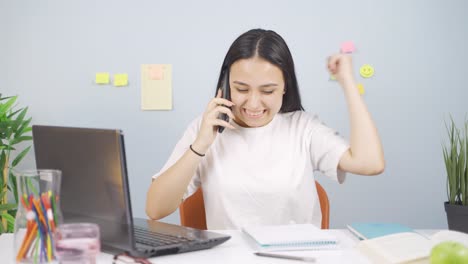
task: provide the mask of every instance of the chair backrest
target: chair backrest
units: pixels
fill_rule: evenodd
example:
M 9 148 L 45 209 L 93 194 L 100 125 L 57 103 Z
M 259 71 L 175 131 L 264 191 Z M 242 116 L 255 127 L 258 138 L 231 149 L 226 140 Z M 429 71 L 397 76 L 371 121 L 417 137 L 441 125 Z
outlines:
M 179 207 L 179 209 L 181 224 L 183 226 L 191 227 L 205 230 L 207 229 L 206 222 L 205 208 L 204 206 L 203 193 L 200 187 L 195 193 L 184 201 Z M 315 180 L 322 216 L 321 229 L 329 229 L 329 202 L 327 194 L 323 187 Z

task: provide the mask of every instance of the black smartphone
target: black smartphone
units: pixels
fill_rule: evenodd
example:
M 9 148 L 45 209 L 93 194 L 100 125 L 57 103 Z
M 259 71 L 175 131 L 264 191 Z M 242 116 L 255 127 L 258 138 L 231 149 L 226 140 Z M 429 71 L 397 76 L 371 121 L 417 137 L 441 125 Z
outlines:
M 222 98 L 226 99 L 230 101 L 231 99 L 230 94 L 229 75 L 229 69 L 226 69 L 223 75 L 222 85 L 221 86 L 222 94 Z M 218 117 L 218 118 L 223 120 L 227 122 L 229 122 L 229 117 L 227 114 L 221 113 L 220 113 Z M 218 132 L 221 133 L 224 131 L 225 127 L 221 126 L 218 126 Z

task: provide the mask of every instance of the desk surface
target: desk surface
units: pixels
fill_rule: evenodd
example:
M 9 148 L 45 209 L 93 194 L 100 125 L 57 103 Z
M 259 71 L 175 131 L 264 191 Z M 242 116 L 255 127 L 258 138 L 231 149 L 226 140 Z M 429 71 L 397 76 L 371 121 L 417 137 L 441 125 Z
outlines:
M 231 239 L 224 243 L 211 249 L 164 256 L 157 257 L 151 259 L 152 263 L 163 264 L 178 264 L 183 263 L 198 264 L 220 263 L 227 264 L 234 263 L 238 264 L 259 263 L 271 264 L 272 263 L 284 264 L 289 263 L 301 263 L 297 261 L 254 256 L 253 252 L 255 252 L 255 245 L 247 236 L 240 231 L 234 230 L 217 230 L 216 232 L 224 233 L 232 236 Z M 337 236 L 340 241 L 340 250 L 306 251 L 287 252 L 288 255 L 307 256 L 312 256 L 316 258 L 318 263 L 348 263 L 371 264 L 368 260 L 357 252 L 354 247 L 359 240 L 346 230 L 328 230 Z M 4 234 L 0 236 L 0 254 L 2 263 L 14 263 L 13 258 L 13 234 Z M 98 257 L 97 264 L 112 263 L 112 254 L 101 253 Z M 428 235 L 435 232 L 431 230 L 417 230 L 421 233 Z

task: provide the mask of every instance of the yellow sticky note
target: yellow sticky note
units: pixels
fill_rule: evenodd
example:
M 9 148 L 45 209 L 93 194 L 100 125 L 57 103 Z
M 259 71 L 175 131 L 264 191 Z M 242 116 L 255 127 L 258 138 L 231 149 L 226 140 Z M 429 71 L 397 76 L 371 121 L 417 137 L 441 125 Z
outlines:
M 128 84 L 128 74 L 124 73 L 126 74 L 114 74 L 114 79 L 113 77 L 114 85 L 114 86 L 119 87 L 123 86 L 127 86 Z
M 110 77 L 109 73 L 96 73 L 95 78 L 95 83 L 98 84 L 109 84 Z
M 141 67 L 141 110 L 172 110 L 172 64 L 142 64 Z
M 365 91 L 363 84 L 359 83 L 358 85 L 357 83 L 357 87 L 359 91 L 359 94 L 362 95 L 366 92 Z

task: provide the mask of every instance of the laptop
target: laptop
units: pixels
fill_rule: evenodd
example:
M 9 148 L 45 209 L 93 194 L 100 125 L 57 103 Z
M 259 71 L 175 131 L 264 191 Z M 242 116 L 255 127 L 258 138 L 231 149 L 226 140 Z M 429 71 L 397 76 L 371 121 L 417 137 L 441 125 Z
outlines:
M 216 246 L 228 240 L 230 236 L 222 234 L 150 220 L 133 218 L 132 213 L 124 144 L 124 136 L 122 130 L 66 127 L 43 126 L 35 125 L 32 129 L 36 163 L 37 169 L 57 169 L 62 171 L 62 180 L 60 194 L 60 203 L 65 223 L 78 222 L 91 222 L 99 225 L 101 234 L 101 243 L 103 251 L 114 254 L 128 252 L 136 256 L 150 257 L 206 249 Z

